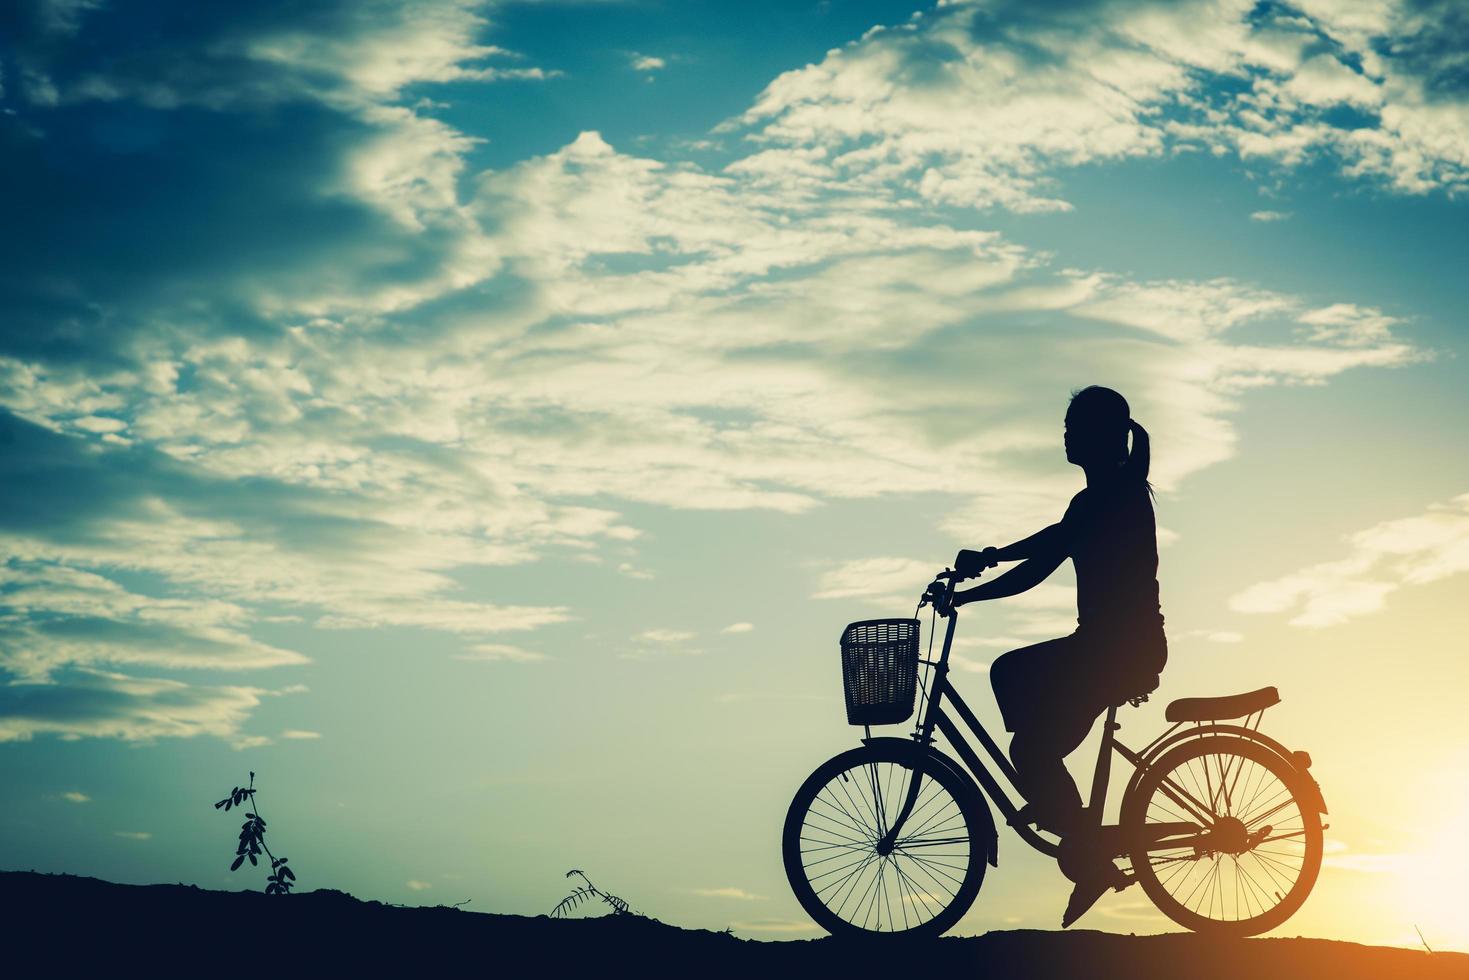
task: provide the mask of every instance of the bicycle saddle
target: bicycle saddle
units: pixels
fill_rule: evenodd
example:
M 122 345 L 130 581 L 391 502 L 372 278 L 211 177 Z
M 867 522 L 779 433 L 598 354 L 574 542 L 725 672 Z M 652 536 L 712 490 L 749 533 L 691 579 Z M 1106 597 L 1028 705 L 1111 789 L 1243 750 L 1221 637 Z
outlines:
M 1147 680 L 1114 690 L 1112 697 L 1108 699 L 1110 705 L 1120 708 L 1123 704 L 1130 704 L 1136 707 L 1149 700 L 1149 694 L 1157 689 L 1160 684 L 1160 674 L 1154 673 L 1149 675 Z
M 1257 711 L 1261 711 L 1280 702 L 1280 697 L 1276 688 L 1272 686 L 1237 695 L 1207 698 L 1186 698 L 1172 701 L 1165 710 L 1165 719 L 1170 722 L 1196 722 L 1244 717 Z

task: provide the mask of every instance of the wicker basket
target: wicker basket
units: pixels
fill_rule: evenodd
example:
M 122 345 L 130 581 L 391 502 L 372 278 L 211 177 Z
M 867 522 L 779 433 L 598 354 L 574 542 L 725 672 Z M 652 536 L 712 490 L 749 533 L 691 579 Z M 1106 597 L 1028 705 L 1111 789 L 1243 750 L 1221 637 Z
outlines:
M 845 701 L 849 725 L 876 725 L 901 723 L 911 716 L 914 708 L 918 661 L 919 623 L 918 619 L 889 619 L 854 622 L 847 626 L 840 640 Z

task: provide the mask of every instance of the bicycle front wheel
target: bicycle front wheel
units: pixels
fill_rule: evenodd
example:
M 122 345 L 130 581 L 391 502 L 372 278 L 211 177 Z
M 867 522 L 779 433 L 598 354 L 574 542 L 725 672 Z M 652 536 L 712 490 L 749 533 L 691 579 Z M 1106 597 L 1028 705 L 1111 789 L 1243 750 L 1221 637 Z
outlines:
M 985 869 L 983 801 L 975 787 L 940 758 L 904 745 L 876 745 L 843 752 L 818 768 L 800 787 L 788 810 L 783 833 L 783 857 L 788 880 L 801 906 L 819 925 L 833 935 L 881 934 L 938 935 L 952 927 L 970 907 L 980 889 Z M 918 787 L 914 805 L 890 847 L 881 844 L 900 813 L 915 779 Z
M 1158 909 L 1178 924 L 1196 932 L 1214 935 L 1251 936 L 1279 926 L 1302 905 L 1314 884 L 1321 866 L 1323 843 L 1321 819 L 1305 774 L 1268 747 L 1243 738 L 1212 736 L 1187 740 L 1150 765 L 1122 805 L 1122 823 L 1137 880 Z

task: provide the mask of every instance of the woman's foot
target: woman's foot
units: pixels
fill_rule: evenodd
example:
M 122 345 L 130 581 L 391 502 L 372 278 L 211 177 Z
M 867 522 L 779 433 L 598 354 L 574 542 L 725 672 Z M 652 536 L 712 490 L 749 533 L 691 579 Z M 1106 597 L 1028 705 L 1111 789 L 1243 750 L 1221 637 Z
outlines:
M 1060 869 L 1075 885 L 1062 918 L 1063 929 L 1081 917 L 1109 889 L 1123 890 L 1130 880 L 1114 863 L 1113 859 L 1120 849 L 1120 828 L 1114 824 L 1075 831 L 1062 839 L 1058 859 Z
M 1103 894 L 1110 889 L 1121 890 L 1129 883 L 1124 873 L 1108 860 L 1094 866 L 1076 882 L 1062 917 L 1062 928 L 1067 928 L 1088 911 Z

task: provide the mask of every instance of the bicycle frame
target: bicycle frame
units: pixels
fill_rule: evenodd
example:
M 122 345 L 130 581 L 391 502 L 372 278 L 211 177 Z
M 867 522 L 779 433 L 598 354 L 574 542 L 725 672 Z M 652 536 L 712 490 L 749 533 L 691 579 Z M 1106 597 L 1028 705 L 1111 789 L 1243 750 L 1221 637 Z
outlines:
M 1018 778 L 1013 765 L 948 679 L 950 653 L 957 622 L 957 611 L 951 604 L 955 581 L 950 578 L 945 597 L 947 628 L 939 660 L 919 659 L 932 669 L 926 709 L 912 737 L 919 745 L 932 746 L 936 730 L 946 738 L 982 791 L 1003 813 L 1009 826 L 1032 848 L 1053 858 L 1060 854 L 1060 845 L 1047 839 L 1018 816 L 1021 808 L 1016 806 L 968 740 L 953 716 L 944 710 L 946 699 L 957 716 L 999 771 L 1018 792 Z M 1140 772 L 1155 749 L 1180 727 L 1177 723 L 1138 753 L 1116 739 L 1114 733 L 1122 727 L 1116 722 L 1117 705 L 1107 709 L 1086 814 L 1100 825 L 1109 782 L 1111 754 L 1115 751 Z M 920 789 L 920 780 L 914 779 L 910 784 L 904 803 L 881 845 L 891 847 L 915 805 Z M 1209 808 L 1178 787 L 1163 787 L 1164 791 L 1207 828 Z M 1156 832 L 1165 836 L 1198 832 L 1199 824 L 1158 825 Z

